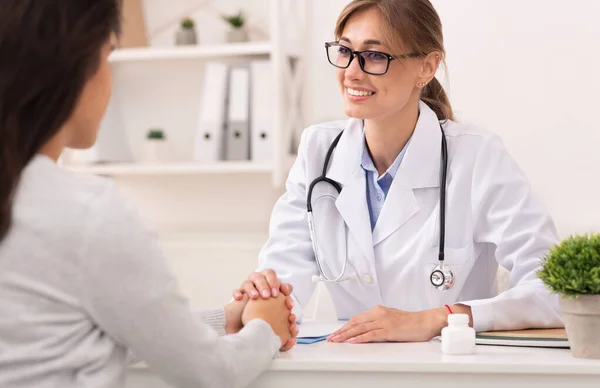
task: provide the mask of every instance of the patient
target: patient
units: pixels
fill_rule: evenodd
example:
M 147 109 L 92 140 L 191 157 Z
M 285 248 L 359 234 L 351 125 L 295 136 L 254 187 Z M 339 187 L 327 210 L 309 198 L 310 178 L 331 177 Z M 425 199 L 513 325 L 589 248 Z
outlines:
M 282 285 L 278 297 L 260 301 L 237 300 L 222 309 L 193 313 L 168 268 L 155 236 L 145 229 L 137 213 L 119 197 L 113 184 L 101 178 L 77 176 L 58 167 L 57 160 L 65 147 L 86 148 L 95 142 L 97 131 L 111 94 L 111 79 L 108 61 L 113 33 L 119 30 L 120 0 L 1 0 L 0 5 L 0 387 L 118 387 L 123 385 L 129 352 L 144 361 L 174 387 L 244 387 L 254 380 L 278 353 L 294 346 L 297 329 L 290 299 L 291 286 Z

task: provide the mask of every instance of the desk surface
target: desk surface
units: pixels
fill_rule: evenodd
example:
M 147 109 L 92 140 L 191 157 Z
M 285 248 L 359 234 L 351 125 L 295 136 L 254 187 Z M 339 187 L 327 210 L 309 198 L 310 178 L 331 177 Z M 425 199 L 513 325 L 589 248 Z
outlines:
M 419 372 L 462 373 L 559 374 L 583 374 L 600 376 L 600 360 L 586 360 L 573 358 L 569 349 L 548 349 L 477 345 L 475 355 L 446 355 L 441 353 L 441 343 L 435 339 L 426 343 L 404 343 L 342 344 L 323 342 L 306 345 L 298 345 L 288 352 L 283 353 L 271 364 L 270 371 L 317 371 L 330 372 L 341 371 L 364 372 Z
M 338 344 L 323 342 L 307 345 L 298 345 L 288 352 L 282 353 L 250 387 L 255 388 L 330 388 L 335 385 L 347 388 L 362 388 L 370 386 L 381 388 L 396 388 L 400 386 L 415 388 L 435 387 L 486 388 L 526 387 L 531 388 L 562 388 L 569 386 L 580 388 L 596 388 L 600 386 L 600 360 L 585 360 L 573 358 L 568 349 L 549 349 L 506 347 L 477 345 L 477 354 L 464 356 L 450 356 L 441 353 L 441 343 L 435 340 L 425 343 L 414 343 Z M 127 382 L 127 388 L 171 388 L 145 367 L 141 366 L 130 369 Z

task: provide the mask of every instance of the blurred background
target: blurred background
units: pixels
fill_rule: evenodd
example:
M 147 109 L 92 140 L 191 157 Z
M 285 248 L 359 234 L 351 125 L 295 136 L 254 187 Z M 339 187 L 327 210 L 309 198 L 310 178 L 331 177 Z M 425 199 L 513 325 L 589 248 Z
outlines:
M 256 267 L 258 251 L 267 239 L 269 218 L 274 203 L 281 194 L 303 127 L 325 121 L 344 119 L 342 100 L 335 81 L 335 70 L 327 63 L 323 42 L 333 40 L 334 22 L 347 0 L 124 0 L 125 31 L 119 48 L 111 55 L 115 91 L 96 147 L 84 152 L 66 152 L 61 161 L 66 168 L 115 180 L 125 196 L 135 203 L 150 226 L 158 233 L 167 256 L 194 307 L 216 307 L 228 301 L 232 290 Z M 542 198 L 555 220 L 562 238 L 573 233 L 600 232 L 600 127 L 596 118 L 600 106 L 600 22 L 600 2 L 596 0 L 432 0 L 442 19 L 447 53 L 447 76 L 439 72 L 460 121 L 475 124 L 498 133 L 531 181 L 533 190 Z

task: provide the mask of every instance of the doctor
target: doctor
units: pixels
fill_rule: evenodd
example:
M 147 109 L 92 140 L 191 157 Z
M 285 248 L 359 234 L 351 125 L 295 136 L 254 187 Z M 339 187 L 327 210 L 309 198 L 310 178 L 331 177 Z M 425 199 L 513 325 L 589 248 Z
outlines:
M 310 300 L 317 280 L 325 281 L 340 319 L 350 319 L 346 325 L 328 339 L 335 342 L 406 341 L 426 341 L 439 334 L 451 312 L 468 314 L 476 331 L 528 328 L 562 327 L 555 299 L 535 276 L 542 257 L 558 240 L 553 221 L 532 191 L 526 178 L 496 135 L 455 121 L 451 107 L 441 84 L 433 77 L 445 55 L 440 18 L 428 0 L 354 0 L 341 12 L 335 30 L 336 41 L 326 44 L 327 58 L 337 69 L 337 78 L 349 120 L 316 125 L 304 131 L 296 163 L 289 174 L 286 193 L 278 200 L 272 215 L 269 238 L 260 255 L 260 268 L 233 295 L 239 300 L 244 292 L 255 298 L 272 296 L 283 281 L 293 284 L 297 316 Z M 495 282 L 499 264 L 510 271 L 510 289 L 498 295 Z M 314 217 L 312 239 L 309 218 Z

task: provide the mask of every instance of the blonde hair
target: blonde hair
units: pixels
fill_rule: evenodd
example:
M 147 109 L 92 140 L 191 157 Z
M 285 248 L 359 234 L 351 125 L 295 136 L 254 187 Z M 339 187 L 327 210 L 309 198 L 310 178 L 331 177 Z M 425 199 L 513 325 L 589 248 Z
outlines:
M 349 18 L 356 12 L 373 7 L 379 11 L 384 27 L 384 37 L 387 44 L 394 49 L 403 50 L 411 50 L 418 53 L 427 54 L 437 51 L 441 56 L 441 61 L 445 64 L 445 51 L 444 47 L 441 20 L 429 0 L 352 0 L 343 10 L 338 18 L 335 29 L 335 38 L 339 39 Z M 439 120 L 454 120 L 454 115 L 449 99 L 440 82 L 435 77 L 422 89 L 421 98 L 436 114 Z

